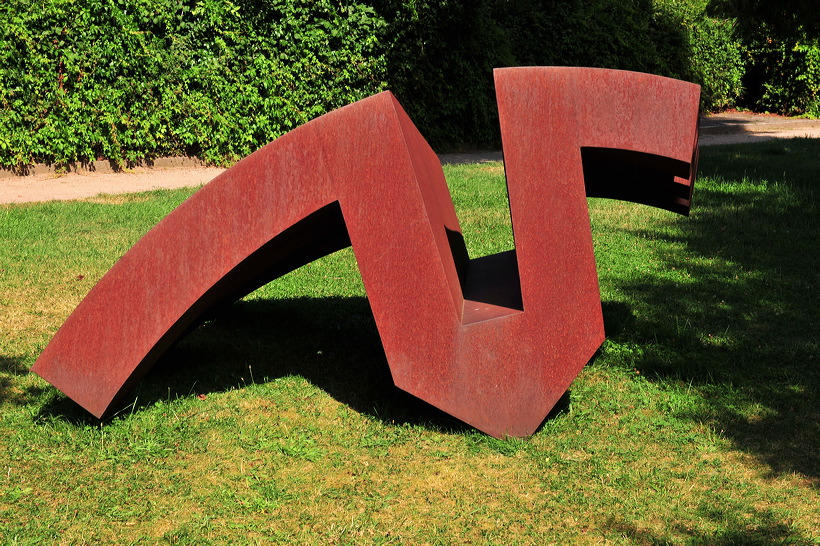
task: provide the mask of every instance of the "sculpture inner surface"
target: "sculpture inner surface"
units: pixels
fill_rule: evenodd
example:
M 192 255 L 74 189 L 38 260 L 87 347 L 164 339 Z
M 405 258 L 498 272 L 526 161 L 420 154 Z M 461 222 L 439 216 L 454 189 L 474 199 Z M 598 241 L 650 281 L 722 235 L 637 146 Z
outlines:
M 534 432 L 605 338 L 586 199 L 587 195 L 626 199 L 682 213 L 689 211 L 696 161 L 699 87 L 658 76 L 601 69 L 544 67 L 497 69 L 495 74 L 515 250 L 470 261 L 439 161 L 391 93 L 384 92 L 322 116 L 258 150 L 209 183 L 159 223 L 116 263 L 69 317 L 32 369 L 98 418 L 110 412 L 153 363 L 211 307 L 234 300 L 277 277 L 331 252 L 352 244 L 394 382 L 400 388 L 493 436 L 525 436 Z

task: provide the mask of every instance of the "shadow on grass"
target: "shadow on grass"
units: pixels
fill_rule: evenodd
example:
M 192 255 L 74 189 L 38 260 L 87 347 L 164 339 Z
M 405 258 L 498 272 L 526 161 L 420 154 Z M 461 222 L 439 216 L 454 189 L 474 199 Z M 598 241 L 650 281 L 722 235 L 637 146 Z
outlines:
M 240 301 L 229 307 L 217 318 L 201 326 L 170 349 L 152 369 L 123 404 L 124 411 L 138 410 L 162 400 L 199 393 L 219 392 L 289 376 L 300 376 L 358 412 L 388 423 L 420 425 L 447 432 L 462 432 L 472 429 L 443 412 L 394 386 L 369 305 L 365 297 L 331 297 L 321 298 L 301 297 L 287 299 Z M 98 422 L 69 399 L 60 396 L 41 410 L 41 417 L 55 416 L 80 424 Z
M 222 315 L 200 327 L 170 349 L 122 404 L 120 413 L 146 408 L 161 400 L 195 394 L 222 392 L 255 383 L 264 383 L 281 377 L 300 376 L 356 411 L 389 424 L 406 424 L 434 429 L 446 433 L 463 433 L 474 429 L 444 412 L 394 386 L 370 308 L 365 297 L 301 298 L 241 301 L 229 307 Z M 100 424 L 97 420 L 68 398 L 59 394 L 41 410 L 39 417 L 57 417 L 79 425 Z M 565 411 L 569 402 L 569 392 L 556 405 L 544 423 Z
M 699 510 L 701 516 L 716 523 L 719 528 L 713 533 L 696 533 L 691 529 L 679 526 L 675 530 L 686 539 L 686 543 L 699 544 L 706 544 L 718 546 L 741 545 L 747 546 L 779 544 L 810 545 L 815 543 L 809 539 L 795 534 L 789 525 L 779 521 L 768 512 L 755 510 L 753 514 L 747 514 L 748 520 L 744 521 L 732 510 L 713 506 Z M 613 518 L 605 526 L 640 545 L 664 545 L 672 542 L 654 537 L 651 532 L 638 528 L 632 523 L 624 520 Z
M 21 357 L 13 357 L 0 355 L 0 403 L 7 402 L 17 404 L 22 404 L 26 397 L 24 393 L 15 387 L 14 382 L 10 377 L 21 376 L 28 373 L 28 369 Z
M 688 418 L 712 424 L 740 448 L 762 459 L 776 473 L 795 471 L 815 480 L 820 477 L 818 369 L 818 244 L 815 169 L 805 158 L 820 156 L 820 141 L 797 139 L 751 145 L 708 148 L 701 152 L 702 173 L 714 180 L 698 185 L 692 217 L 642 229 L 622 228 L 633 237 L 657 241 L 657 249 L 668 249 L 662 259 L 668 270 L 680 273 L 679 277 L 650 274 L 612 281 L 635 303 L 605 302 L 606 331 L 611 339 L 637 342 L 643 352 L 635 363 L 645 377 L 695 386 L 704 404 Z M 234 305 L 224 316 L 198 329 L 170 351 L 139 386 L 135 409 L 175 396 L 220 391 L 291 375 L 300 375 L 352 409 L 387 422 L 408 423 L 459 432 L 470 428 L 393 386 L 367 299 L 333 297 L 246 301 Z M 70 401 L 58 397 L 43 413 L 86 422 L 89 418 Z
M 34 385 L 21 386 L 17 379 L 29 375 L 29 365 L 24 357 L 0 355 L 0 404 L 6 403 L 21 406 L 31 403 L 36 399 L 42 396 L 48 389 L 47 387 L 33 386 Z
M 775 473 L 799 472 L 816 482 L 820 475 L 820 376 L 818 354 L 820 299 L 818 277 L 820 271 L 816 171 L 818 164 L 805 159 L 820 157 L 820 141 L 800 139 L 752 145 L 717 148 L 701 151 L 702 169 L 712 180 L 695 189 L 696 204 L 691 219 L 670 220 L 670 229 L 660 235 L 654 228 L 630 230 L 635 237 L 660 240 L 660 247 L 673 248 L 662 258 L 667 271 L 680 273 L 679 282 L 649 274 L 615 282 L 619 290 L 635 299 L 634 322 L 613 336 L 616 340 L 635 341 L 645 350 L 636 365 L 646 377 L 680 381 L 698 388 L 706 408 L 690 417 L 711 423 L 741 449 L 759 457 Z

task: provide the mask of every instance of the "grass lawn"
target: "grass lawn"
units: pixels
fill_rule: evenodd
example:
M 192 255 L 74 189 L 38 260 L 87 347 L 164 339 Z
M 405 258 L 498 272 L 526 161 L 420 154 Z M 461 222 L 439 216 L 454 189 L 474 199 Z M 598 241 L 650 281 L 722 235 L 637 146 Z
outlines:
M 101 424 L 28 370 L 57 328 L 97 280 L 141 235 L 191 193 L 187 190 L 104 197 L 81 201 L 0 207 L 0 544 L 165 543 L 177 544 L 299 542 L 319 543 L 628 544 L 820 544 L 819 240 L 820 140 L 801 139 L 703 149 L 691 216 L 686 218 L 631 203 L 589 200 L 608 339 L 594 360 L 582 371 L 558 409 L 531 439 L 494 440 L 394 389 L 350 248 L 310 264 L 260 289 L 176 345 L 151 372 L 116 416 Z M 512 247 L 501 164 L 447 167 L 446 171 L 472 257 Z

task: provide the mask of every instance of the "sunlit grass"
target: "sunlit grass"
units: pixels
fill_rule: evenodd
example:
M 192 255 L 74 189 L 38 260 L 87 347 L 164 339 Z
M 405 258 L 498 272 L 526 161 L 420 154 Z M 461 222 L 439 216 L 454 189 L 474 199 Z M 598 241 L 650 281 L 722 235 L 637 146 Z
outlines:
M 270 541 L 328 543 L 623 543 L 816 544 L 820 539 L 820 445 L 818 381 L 818 252 L 817 173 L 820 142 L 799 140 L 704 149 L 690 218 L 627 203 L 592 199 L 590 209 L 608 339 L 597 356 L 582 372 L 555 414 L 529 439 L 495 440 L 476 432 L 391 387 L 389 374 L 352 252 L 347 249 L 298 270 L 260 289 L 177 344 L 146 378 L 116 416 L 101 425 L 28 370 L 56 329 L 89 289 L 127 248 L 190 193 L 186 189 L 80 202 L 0 206 L 0 543 L 265 543 Z M 512 246 L 501 165 L 487 164 L 446 168 L 466 240 L 473 257 L 504 250 Z

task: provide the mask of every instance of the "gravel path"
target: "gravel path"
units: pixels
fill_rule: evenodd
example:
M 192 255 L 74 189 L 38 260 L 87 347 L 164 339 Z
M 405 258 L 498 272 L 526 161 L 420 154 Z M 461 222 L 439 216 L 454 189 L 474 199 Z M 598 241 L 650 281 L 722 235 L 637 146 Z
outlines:
M 221 173 L 225 169 L 201 166 L 198 162 L 187 159 L 171 159 L 164 162 L 159 161 L 151 168 L 136 168 L 126 172 L 114 173 L 99 164 L 96 172 L 82 171 L 65 174 L 57 174 L 43 166 L 35 166 L 33 175 L 17 176 L 7 171 L 0 171 L 0 204 L 38 202 L 53 200 L 70 200 L 88 198 L 103 194 L 130 193 L 159 189 L 201 186 Z M 706 117 L 701 121 L 700 146 L 756 142 L 778 138 L 808 137 L 820 139 L 820 120 L 808 120 L 742 113 L 729 113 Z M 501 151 L 486 151 L 455 154 L 440 154 L 442 163 L 470 163 L 502 160 Z

